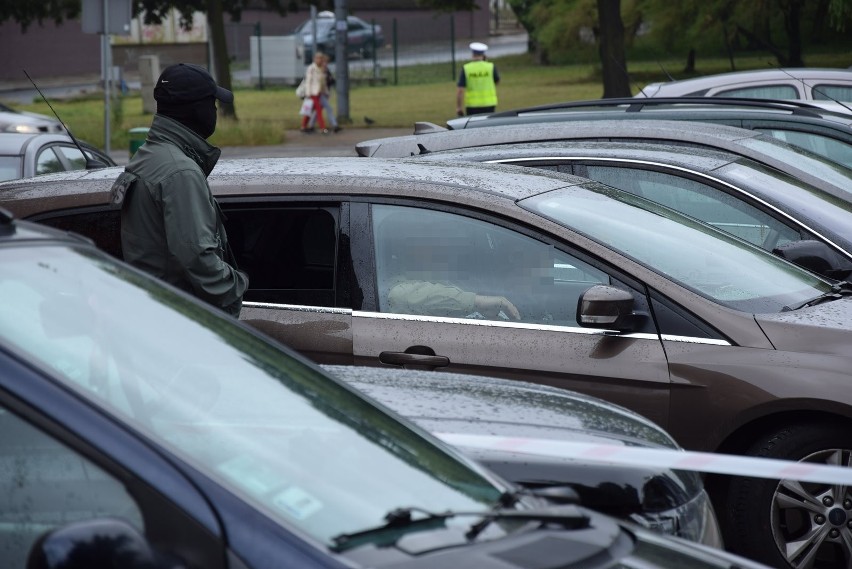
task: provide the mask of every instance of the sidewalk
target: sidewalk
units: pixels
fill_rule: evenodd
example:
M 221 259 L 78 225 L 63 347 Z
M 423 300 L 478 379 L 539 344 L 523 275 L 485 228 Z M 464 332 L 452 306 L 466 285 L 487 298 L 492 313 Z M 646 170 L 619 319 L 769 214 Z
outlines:
M 320 134 L 305 134 L 297 130 L 287 130 L 284 144 L 268 146 L 238 146 L 222 148 L 222 158 L 265 158 L 313 156 L 324 157 L 356 157 L 355 144 L 361 141 L 379 138 L 413 134 L 413 124 L 411 128 L 385 128 L 359 127 L 345 128 L 338 133 Z M 129 151 L 125 149 L 113 149 L 110 154 L 117 164 L 126 164 L 129 159 Z

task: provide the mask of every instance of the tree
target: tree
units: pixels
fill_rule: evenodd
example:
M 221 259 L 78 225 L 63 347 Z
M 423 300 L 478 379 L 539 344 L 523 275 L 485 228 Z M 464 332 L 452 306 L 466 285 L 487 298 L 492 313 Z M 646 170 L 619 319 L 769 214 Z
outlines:
M 138 16 L 142 15 L 145 24 L 158 24 L 175 9 L 180 15 L 180 25 L 187 29 L 191 27 L 193 12 L 202 12 L 206 14 L 211 36 L 214 59 L 214 73 L 219 84 L 230 91 L 232 87 L 224 24 L 224 14 L 229 14 L 233 21 L 240 21 L 245 0 L 133 0 L 133 15 Z M 46 20 L 51 20 L 58 24 L 81 17 L 82 0 L 3 0 L 0 4 L 0 24 L 10 20 L 17 22 L 23 31 L 36 22 L 41 24 Z M 264 0 L 265 6 L 281 15 L 286 15 L 285 0 Z M 233 104 L 222 104 L 220 108 L 223 115 L 236 118 L 236 112 Z
M 599 51 L 602 69 L 604 89 L 603 98 L 631 97 L 631 91 L 627 71 L 625 56 L 624 27 L 620 11 L 620 0 L 597 0 L 599 28 Z

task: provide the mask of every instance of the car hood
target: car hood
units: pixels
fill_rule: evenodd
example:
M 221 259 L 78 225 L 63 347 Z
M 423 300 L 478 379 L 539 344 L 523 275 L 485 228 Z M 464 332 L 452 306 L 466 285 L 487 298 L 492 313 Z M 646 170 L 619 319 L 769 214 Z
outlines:
M 572 391 L 520 381 L 461 374 L 393 368 L 379 368 L 356 366 L 322 366 L 335 375 L 390 408 L 433 432 L 446 432 L 566 440 L 667 448 L 679 448 L 672 438 L 656 424 L 622 407 Z
M 828 301 L 817 305 L 796 310 L 774 314 L 759 314 L 754 317 L 769 340 L 777 350 L 796 352 L 805 352 L 836 355 L 849 357 L 849 347 L 852 343 L 852 295 L 838 299 Z

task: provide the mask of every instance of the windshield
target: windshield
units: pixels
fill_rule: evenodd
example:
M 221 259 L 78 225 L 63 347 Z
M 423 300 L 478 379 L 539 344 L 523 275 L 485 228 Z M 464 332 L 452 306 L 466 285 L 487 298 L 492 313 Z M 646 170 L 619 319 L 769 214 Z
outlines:
M 852 193 L 852 170 L 841 165 L 800 148 L 791 145 L 766 135 L 749 138 L 745 138 L 737 142 L 741 145 L 781 160 L 785 163 L 825 181 L 842 190 Z
M 387 512 L 405 506 L 439 511 L 452 510 L 481 511 L 496 503 L 503 492 L 483 473 L 318 371 L 238 326 L 229 317 L 212 312 L 145 277 L 94 253 L 53 246 L 0 248 L 3 270 L 0 276 L 0 336 L 4 344 L 38 362 L 62 382 L 167 449 L 280 523 L 295 526 L 330 545 L 333 536 L 383 524 Z
M 584 187 L 563 188 L 528 198 L 519 202 L 522 207 L 586 235 L 595 240 L 634 259 L 653 270 L 713 301 L 737 310 L 753 313 L 769 313 L 780 312 L 829 290 L 830 285 L 817 277 L 750 244 L 643 198 L 609 187 L 595 184 Z

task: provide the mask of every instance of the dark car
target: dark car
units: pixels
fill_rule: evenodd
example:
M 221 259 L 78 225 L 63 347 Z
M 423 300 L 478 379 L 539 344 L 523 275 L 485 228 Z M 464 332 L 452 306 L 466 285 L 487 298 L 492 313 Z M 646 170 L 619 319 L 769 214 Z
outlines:
M 716 74 L 688 79 L 649 84 L 641 89 L 636 97 L 679 96 L 730 97 L 748 97 L 768 99 L 792 99 L 852 102 L 852 70 L 837 68 L 793 68 L 783 69 L 770 69 L 748 70 Z
M 334 13 L 329 11 L 318 12 L 316 20 L 308 19 L 296 28 L 295 33 L 301 36 L 305 52 L 305 60 L 308 64 L 313 57 L 314 48 L 330 56 L 333 61 L 336 55 L 336 21 Z M 347 53 L 365 58 L 371 57 L 385 44 L 381 25 L 369 23 L 362 19 L 355 16 L 347 16 Z M 314 21 L 316 26 L 316 41 L 314 41 L 313 31 Z
M 98 167 L 115 166 L 115 161 L 103 151 L 87 143 L 78 140 L 79 148 L 67 134 L 19 134 L 5 133 L 0 135 L 0 181 L 29 177 L 49 173 Z
M 350 387 L 222 313 L 107 256 L 82 238 L 16 220 L 0 211 L 0 428 L 0 544 L 4 566 L 37 568 L 220 569 L 402 567 L 612 567 L 758 567 L 721 551 L 662 536 L 575 505 L 558 505 L 517 490 L 409 422 L 394 415 Z
M 617 98 L 559 103 L 452 119 L 447 121 L 448 128 L 455 130 L 493 126 L 547 122 L 564 122 L 578 120 L 682 120 L 722 124 L 762 132 L 848 167 L 852 167 L 852 114 L 830 111 L 806 102 L 723 98 L 685 97 L 656 97 L 640 99 L 633 98 L 621 99 Z
M 482 435 L 579 442 L 607 445 L 677 450 L 681 448 L 665 431 L 645 418 L 618 406 L 568 390 L 524 382 L 487 377 L 384 367 L 325 365 L 324 369 L 437 436 L 456 435 Z M 537 457 L 497 448 L 461 448 L 467 455 L 505 479 L 533 492 L 570 488 L 576 492 L 581 505 L 634 522 L 651 529 L 715 547 L 722 547 L 715 514 L 698 473 L 650 467 L 636 468 L 589 463 L 571 458 Z
M 827 281 L 740 239 L 644 198 L 581 177 L 514 166 L 365 158 L 221 160 L 209 178 L 226 216 L 228 236 L 239 264 L 251 276 L 241 318 L 316 361 L 327 364 L 406 365 L 523 380 L 575 390 L 625 406 L 661 425 L 686 449 L 833 463 L 852 453 L 852 391 L 849 387 L 852 358 L 852 285 Z M 848 487 L 796 487 L 795 500 L 784 482 L 736 480 L 708 482 L 726 544 L 781 565 L 815 551 L 849 561 Z M 109 204 L 109 190 L 120 168 L 50 175 L 0 184 L 0 204 L 24 217 L 87 235 L 113 254 L 120 255 L 119 212 Z M 832 503 L 830 526 L 809 516 L 810 502 Z M 791 547 L 804 535 L 824 528 L 806 552 Z
M 735 154 L 705 149 L 637 142 L 604 142 L 581 140 L 498 145 L 435 152 L 418 156 L 422 160 L 457 160 L 520 165 L 568 173 L 590 178 L 652 200 L 701 220 L 830 278 L 841 280 L 852 278 L 852 202 L 839 199 L 792 177 Z
M 420 155 L 443 150 L 460 149 L 489 145 L 570 140 L 642 142 L 653 142 L 720 150 L 746 157 L 800 179 L 828 193 L 847 199 L 852 195 L 852 170 L 795 146 L 785 143 L 767 134 L 725 125 L 667 120 L 642 121 L 611 120 L 572 121 L 568 123 L 542 123 L 496 126 L 485 129 L 451 131 L 430 123 L 418 123 L 412 135 L 362 141 L 356 144 L 356 152 L 363 157 L 399 158 Z

